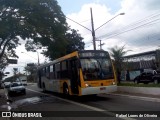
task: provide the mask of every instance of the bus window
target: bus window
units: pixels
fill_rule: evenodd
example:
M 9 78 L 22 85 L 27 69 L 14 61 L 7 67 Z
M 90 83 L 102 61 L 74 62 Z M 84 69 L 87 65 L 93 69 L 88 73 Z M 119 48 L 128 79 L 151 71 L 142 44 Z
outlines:
M 61 72 L 62 78 L 68 78 L 68 72 L 67 65 L 67 61 L 64 61 L 60 64 L 62 64 L 62 67 Z
M 50 78 L 53 79 L 54 77 L 53 65 L 50 65 Z
M 56 63 L 55 66 L 55 71 L 56 79 L 59 78 L 60 78 L 60 63 Z
M 113 74 L 112 67 L 110 60 L 104 59 L 105 58 L 100 59 L 90 58 L 87 59 L 86 57 L 85 59 L 81 59 L 81 65 L 84 77 L 85 80 L 89 80 L 102 79 L 106 79 L 113 78 Z
M 42 76 L 45 76 L 46 72 L 46 69 L 44 67 L 42 70 Z
M 99 74 L 100 76 L 100 65 L 97 60 L 93 59 L 82 59 L 81 62 L 82 69 L 84 77 L 84 79 L 97 79 L 98 77 Z
M 46 76 L 49 80 L 50 78 L 50 66 L 46 67 Z

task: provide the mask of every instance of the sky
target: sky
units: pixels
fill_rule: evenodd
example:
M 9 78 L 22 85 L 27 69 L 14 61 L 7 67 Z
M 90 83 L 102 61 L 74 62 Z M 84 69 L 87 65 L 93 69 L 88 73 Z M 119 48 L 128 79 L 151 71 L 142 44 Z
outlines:
M 103 44 L 102 49 L 109 51 L 108 50 L 116 45 L 120 47 L 125 45 L 126 50 L 132 50 L 128 54 L 132 54 L 155 50 L 160 47 L 160 29 L 159 31 L 160 25 L 160 0 L 58 0 L 58 4 L 60 5 L 63 12 L 67 17 L 81 24 L 91 30 L 91 19 L 90 8 L 92 8 L 94 27 L 95 29 L 102 25 L 102 24 L 107 23 L 95 31 L 96 39 L 101 40 Z M 24 48 L 24 46 L 19 46 L 16 51 L 19 56 L 18 63 L 17 65 L 9 65 L 6 71 L 12 71 L 13 68 L 16 67 L 21 71 L 23 71 L 23 66 L 25 66 L 28 62 L 32 62 L 37 63 L 38 59 L 37 53 L 27 52 Z M 93 49 L 92 36 L 91 31 L 90 31 L 71 21 L 67 18 L 67 22 L 71 27 L 72 29 L 76 29 L 81 35 L 84 39 L 83 40 L 85 43 L 85 50 Z M 47 58 L 40 54 L 39 53 L 40 63 L 43 63 Z M 96 43 L 96 48 L 100 50 L 98 40 Z M 121 13 L 125 13 L 125 15 L 118 15 Z M 37 52 L 40 53 L 40 51 Z

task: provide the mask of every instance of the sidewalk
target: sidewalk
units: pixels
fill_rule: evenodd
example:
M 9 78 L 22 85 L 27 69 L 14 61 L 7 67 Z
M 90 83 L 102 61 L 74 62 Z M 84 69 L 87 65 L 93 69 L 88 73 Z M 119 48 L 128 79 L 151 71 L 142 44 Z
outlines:
M 6 102 L 6 98 L 4 89 L 0 89 L 0 111 L 6 111 L 7 109 L 2 107 L 2 106 L 8 104 Z

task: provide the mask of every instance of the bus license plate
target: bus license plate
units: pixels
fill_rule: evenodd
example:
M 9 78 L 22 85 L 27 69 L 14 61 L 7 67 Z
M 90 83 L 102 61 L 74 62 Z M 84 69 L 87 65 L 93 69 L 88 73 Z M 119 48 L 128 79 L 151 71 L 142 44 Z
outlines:
M 106 90 L 106 88 L 105 87 L 101 87 L 100 90 Z

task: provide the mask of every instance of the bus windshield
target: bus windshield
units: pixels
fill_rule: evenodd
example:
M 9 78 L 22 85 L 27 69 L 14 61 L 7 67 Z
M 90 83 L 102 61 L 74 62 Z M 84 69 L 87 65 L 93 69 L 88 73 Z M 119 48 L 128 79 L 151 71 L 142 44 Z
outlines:
M 100 80 L 98 79 L 102 80 L 111 79 L 115 78 L 113 76 L 113 72 L 112 65 L 110 59 L 102 58 L 87 58 L 79 60 L 81 61 L 81 65 L 84 77 L 84 80 Z

